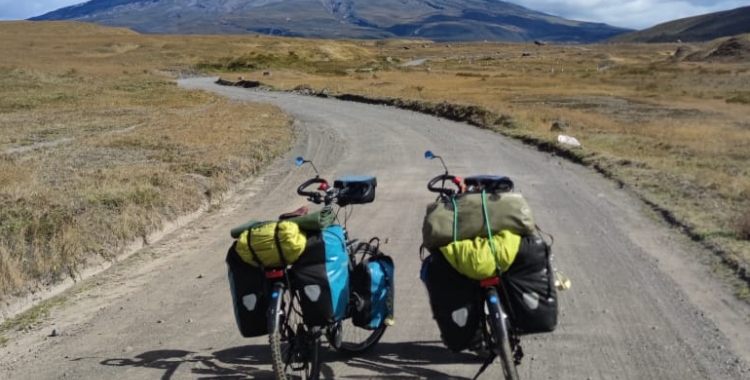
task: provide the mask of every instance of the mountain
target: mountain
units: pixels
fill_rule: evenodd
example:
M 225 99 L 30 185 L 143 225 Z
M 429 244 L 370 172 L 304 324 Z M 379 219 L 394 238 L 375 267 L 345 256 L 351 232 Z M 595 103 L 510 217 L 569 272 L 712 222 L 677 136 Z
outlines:
M 552 42 L 588 43 L 603 40 L 632 30 L 596 23 L 573 21 L 549 15 L 506 2 L 495 0 L 216 0 L 210 1 L 188 0 L 92 0 L 85 3 L 59 9 L 30 19 L 35 21 L 52 20 L 73 20 L 129 28 L 141 33 L 162 34 L 241 34 L 254 33 L 272 35 L 330 39 L 347 38 L 377 39 L 382 38 L 424 38 L 437 41 L 520 41 L 542 40 Z
M 702 42 L 724 37 L 733 36 L 750 32 L 750 5 L 731 10 L 718 12 L 670 21 L 644 30 L 623 34 L 610 39 L 611 42 L 673 42 L 677 41 L 688 42 Z

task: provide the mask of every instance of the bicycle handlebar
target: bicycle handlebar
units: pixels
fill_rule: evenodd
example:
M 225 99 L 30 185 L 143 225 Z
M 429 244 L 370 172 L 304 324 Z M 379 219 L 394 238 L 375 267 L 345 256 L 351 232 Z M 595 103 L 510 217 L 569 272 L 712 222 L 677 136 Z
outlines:
M 335 202 L 338 206 L 343 207 L 354 204 L 363 204 L 373 202 L 375 197 L 375 189 L 377 185 L 377 181 L 375 176 L 349 176 L 335 179 L 332 188 L 328 181 L 320 177 L 319 173 L 311 161 L 307 160 L 302 157 L 297 157 L 295 161 L 296 166 L 300 166 L 306 163 L 310 163 L 315 171 L 315 177 L 307 180 L 297 187 L 297 194 L 305 197 L 311 202 L 328 206 Z M 307 188 L 314 184 L 321 184 L 315 191 L 308 191 Z
M 492 193 L 503 193 L 512 192 L 514 188 L 514 184 L 512 180 L 506 176 L 494 175 L 480 175 L 463 178 L 452 175 L 446 173 L 435 177 L 429 181 L 427 187 L 429 191 L 440 194 L 440 198 L 449 198 L 459 194 L 470 193 L 475 193 L 485 191 Z M 456 189 L 446 188 L 445 181 L 450 181 Z M 442 182 L 439 187 L 435 185 L 439 182 Z
M 442 174 L 435 177 L 429 181 L 427 187 L 429 191 L 434 192 L 446 197 L 450 197 L 454 195 L 460 191 L 460 179 L 454 175 L 446 174 Z M 456 190 L 447 188 L 445 188 L 445 181 L 449 181 L 456 186 Z M 442 182 L 441 186 L 437 188 L 436 184 L 439 182 Z
M 329 197 L 324 197 L 319 191 L 306 191 L 307 188 L 314 184 L 318 184 L 325 185 L 322 189 L 327 191 L 328 186 L 328 182 L 324 179 L 317 177 L 310 179 L 306 181 L 298 187 L 297 191 L 298 195 L 304 196 L 309 200 L 314 203 L 319 204 L 325 201 L 331 202 L 330 200 L 324 199 Z

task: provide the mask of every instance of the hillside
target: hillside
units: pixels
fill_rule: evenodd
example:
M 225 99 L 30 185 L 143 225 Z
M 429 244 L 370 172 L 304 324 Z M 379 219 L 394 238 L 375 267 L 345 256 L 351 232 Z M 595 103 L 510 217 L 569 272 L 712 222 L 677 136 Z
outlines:
M 517 42 L 537 40 L 580 43 L 596 42 L 631 30 L 598 23 L 573 21 L 535 11 L 506 2 L 494 0 L 382 0 L 375 2 L 367 0 L 218 0 L 210 2 L 186 2 L 178 0 L 93 0 L 86 3 L 63 8 L 29 19 L 33 21 L 68 20 L 91 22 L 109 26 L 127 27 L 141 33 L 156 34 L 242 34 L 253 33 L 269 35 L 335 39 L 344 38 L 378 39 L 383 38 L 424 38 L 437 41 L 510 41 Z
M 750 62 L 750 34 L 744 34 L 731 37 L 719 39 L 705 43 L 687 43 L 681 44 L 670 58 L 671 62 L 678 62 L 682 61 L 689 62 L 711 62 L 734 63 L 746 63 Z
M 613 37 L 608 41 L 615 42 L 644 42 L 651 43 L 680 41 L 685 42 L 702 42 L 724 37 L 733 36 L 750 32 L 750 5 L 736 9 L 680 19 L 660 24 L 648 29 L 623 34 Z

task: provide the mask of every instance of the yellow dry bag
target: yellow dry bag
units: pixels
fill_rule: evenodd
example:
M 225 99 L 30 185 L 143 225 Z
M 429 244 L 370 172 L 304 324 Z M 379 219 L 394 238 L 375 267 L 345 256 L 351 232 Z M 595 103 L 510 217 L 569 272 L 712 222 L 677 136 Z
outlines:
M 304 251 L 307 241 L 305 234 L 296 223 L 287 221 L 257 223 L 241 234 L 237 240 L 236 250 L 242 260 L 257 267 L 261 263 L 265 266 L 279 266 L 288 265 L 296 261 Z

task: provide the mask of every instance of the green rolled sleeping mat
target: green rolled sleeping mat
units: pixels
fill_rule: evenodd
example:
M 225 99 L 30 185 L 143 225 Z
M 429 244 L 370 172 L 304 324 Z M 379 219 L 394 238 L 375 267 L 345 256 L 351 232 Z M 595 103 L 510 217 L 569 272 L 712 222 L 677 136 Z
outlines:
M 326 206 L 318 210 L 309 214 L 284 219 L 284 221 L 294 222 L 298 225 L 300 230 L 305 231 L 321 231 L 335 222 L 335 215 L 331 206 Z M 230 230 L 231 237 L 235 239 L 239 238 L 241 234 L 254 225 L 263 222 L 258 220 L 251 220 Z

